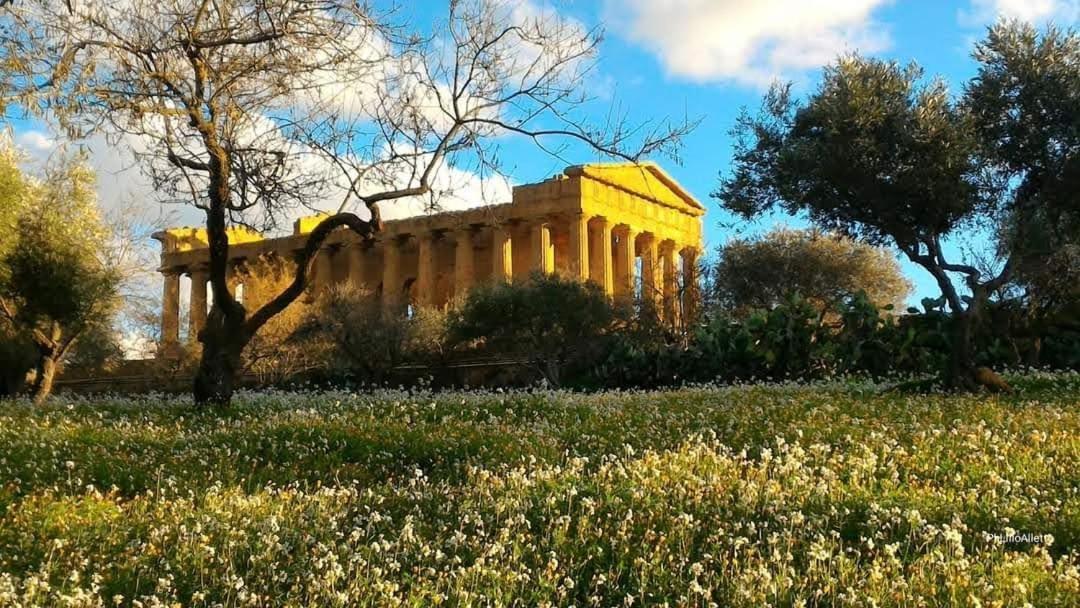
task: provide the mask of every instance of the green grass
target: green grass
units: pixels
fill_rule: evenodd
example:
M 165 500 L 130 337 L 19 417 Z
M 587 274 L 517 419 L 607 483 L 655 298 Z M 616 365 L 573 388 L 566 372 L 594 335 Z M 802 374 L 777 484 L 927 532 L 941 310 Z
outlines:
M 20 403 L 0 404 L 0 606 L 76 605 L 601 606 L 760 606 L 1080 605 L 1080 374 L 1010 378 L 1022 390 L 1015 396 L 900 395 L 859 383 L 690 389 L 655 393 L 512 393 L 248 394 L 226 415 L 195 411 L 181 399 L 59 400 L 42 411 Z M 1012 532 L 1053 536 L 1038 542 L 1003 543 L 999 536 Z

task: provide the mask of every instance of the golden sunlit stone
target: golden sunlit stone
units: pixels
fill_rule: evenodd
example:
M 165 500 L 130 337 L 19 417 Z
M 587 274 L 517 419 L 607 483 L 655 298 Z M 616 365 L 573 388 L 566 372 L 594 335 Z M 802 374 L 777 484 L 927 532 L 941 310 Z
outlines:
M 551 272 L 596 282 L 610 297 L 645 297 L 670 322 L 692 303 L 675 301 L 682 296 L 676 284 L 690 285 L 701 247 L 704 207 L 657 164 L 608 163 L 572 166 L 551 179 L 514 188 L 512 202 L 388 221 L 374 242 L 367 243 L 345 228 L 330 236 L 316 258 L 310 288 L 313 294 L 344 281 L 381 298 L 386 306 L 446 306 L 473 286 L 490 280 L 510 280 L 538 272 Z M 154 235 L 162 244 L 160 272 L 164 275 L 163 342 L 171 345 L 179 341 L 179 276 L 192 277 L 189 335 L 195 336 L 205 321 L 207 241 L 204 228 L 176 228 Z M 276 255 L 289 259 L 305 245 L 308 234 L 327 216 L 319 215 L 296 220 L 293 235 L 269 239 L 242 228 L 230 228 L 230 271 L 259 256 Z

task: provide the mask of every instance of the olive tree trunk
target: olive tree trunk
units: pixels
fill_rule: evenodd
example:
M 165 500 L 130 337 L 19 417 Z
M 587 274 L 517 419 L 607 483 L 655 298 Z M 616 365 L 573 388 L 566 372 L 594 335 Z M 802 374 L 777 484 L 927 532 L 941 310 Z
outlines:
M 30 394 L 34 404 L 40 405 L 51 395 L 60 366 L 61 361 L 74 344 L 76 338 L 80 332 L 73 332 L 65 338 L 63 329 L 58 322 L 53 321 L 46 330 L 34 330 L 33 339 L 38 351 L 38 360 L 35 367 L 35 376 L 30 388 Z
M 958 325 L 952 333 L 951 348 L 949 360 L 944 379 L 947 386 L 957 390 L 971 391 L 977 388 L 974 346 L 974 337 L 977 321 L 977 314 L 972 303 L 968 310 L 958 314 Z
M 31 395 L 34 405 L 40 405 L 51 395 L 53 388 L 56 375 L 59 365 L 58 359 L 51 354 L 41 356 L 36 367 L 35 379 L 32 386 Z
M 956 325 L 950 333 L 950 354 L 943 376 L 944 385 L 952 390 L 973 391 L 982 386 L 995 391 L 1011 391 L 1010 387 L 993 371 L 976 365 L 975 343 L 991 293 L 1007 281 L 1012 269 L 1013 260 L 1007 260 L 999 275 L 986 282 L 979 282 L 980 273 L 972 267 L 945 263 L 939 241 L 928 242 L 929 254 L 925 255 L 910 247 L 901 247 L 912 261 L 922 266 L 934 277 L 956 320 Z M 971 293 L 970 297 L 962 299 L 947 272 L 960 272 L 966 275 L 966 281 Z

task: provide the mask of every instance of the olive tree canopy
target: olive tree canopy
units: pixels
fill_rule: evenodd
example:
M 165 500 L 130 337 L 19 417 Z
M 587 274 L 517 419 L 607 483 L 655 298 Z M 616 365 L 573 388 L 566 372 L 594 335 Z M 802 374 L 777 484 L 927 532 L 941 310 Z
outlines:
M 743 115 L 735 130 L 737 141 L 734 172 L 723 179 L 715 195 L 730 210 L 752 217 L 777 206 L 793 214 L 803 213 L 818 226 L 876 244 L 892 244 L 933 277 L 954 314 L 960 319 L 950 379 L 961 384 L 971 377 L 971 341 L 990 296 L 1006 285 L 1023 262 L 1036 260 L 1038 237 L 1027 218 L 1043 218 L 1037 225 L 1067 227 L 1075 220 L 1080 142 L 1080 35 L 1052 28 L 1041 33 L 1027 25 L 1004 23 L 995 26 L 974 51 L 980 70 L 960 97 L 952 94 L 941 80 L 926 80 L 920 68 L 850 55 L 825 68 L 821 84 L 802 101 L 795 99 L 790 86 L 776 86 L 767 96 L 759 116 Z M 988 224 L 1012 227 L 1001 231 L 1000 260 L 988 269 L 970 259 L 948 254 L 943 241 L 974 226 Z
M 771 309 L 784 302 L 794 293 L 798 293 L 823 314 L 833 310 L 844 301 L 863 291 L 876 306 L 901 306 L 910 292 L 911 284 L 904 276 L 892 252 L 841 236 L 828 234 L 817 230 L 776 229 L 755 240 L 734 239 L 723 246 L 712 278 L 713 296 L 720 306 L 736 313 Z
M 50 394 L 59 365 L 86 333 L 96 330 L 110 331 L 122 279 L 120 269 L 111 253 L 112 244 L 109 231 L 100 215 L 95 192 L 95 176 L 81 157 L 64 157 L 54 163 L 41 180 L 22 174 L 11 146 L 7 145 L 0 151 L 0 207 L 3 211 L 0 230 L 0 323 L 9 338 L 31 343 L 36 352 L 32 390 L 35 400 L 40 402 Z

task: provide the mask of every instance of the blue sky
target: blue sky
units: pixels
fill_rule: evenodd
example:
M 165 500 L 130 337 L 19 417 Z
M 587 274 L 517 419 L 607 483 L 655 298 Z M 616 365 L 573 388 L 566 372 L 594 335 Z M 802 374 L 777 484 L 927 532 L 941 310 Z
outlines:
M 729 171 L 733 145 L 729 133 L 742 107 L 757 108 L 767 84 L 775 79 L 794 81 L 801 91 L 811 90 L 819 77 L 822 58 L 849 51 L 921 64 L 929 75 L 939 75 L 957 90 L 977 69 L 970 55 L 973 43 L 982 37 L 988 24 L 1001 17 L 1024 19 L 1038 23 L 1076 24 L 1080 2 L 1044 0 L 826 0 L 782 1 L 678 0 L 578 1 L 547 3 L 588 25 L 601 24 L 607 31 L 595 75 L 605 95 L 609 95 L 639 121 L 662 116 L 701 118 L 701 124 L 685 141 L 679 164 L 660 159 L 665 168 L 707 205 L 706 237 L 710 250 L 733 236 L 760 233 L 779 223 L 803 225 L 797 218 L 777 216 L 749 224 L 727 215 L 709 195 L 717 185 L 719 173 Z M 915 286 L 910 302 L 939 295 L 936 284 L 922 269 L 901 258 L 902 267 Z M 558 171 L 560 165 L 522 150 L 517 175 L 529 179 Z M 807 22 L 806 14 L 792 14 L 792 24 L 776 23 L 800 9 L 818 13 Z M 710 58 L 718 55 L 727 58 L 718 69 Z M 595 103 L 605 111 L 612 101 L 598 98 Z M 953 242 L 953 252 L 970 244 Z M 725 47 L 725 36 L 736 47 L 736 51 Z M 796 57 L 782 56 L 787 49 Z M 724 26 L 738 19 L 738 26 Z
M 729 170 L 732 149 L 729 131 L 742 107 L 756 108 L 763 93 L 773 79 L 793 80 L 802 92 L 813 88 L 822 64 L 839 53 L 853 51 L 922 65 L 929 75 L 940 75 L 956 89 L 976 71 L 970 53 L 973 42 L 983 35 L 986 25 L 1003 15 L 1042 23 L 1050 19 L 1062 25 L 1075 25 L 1080 10 L 1079 0 L 531 0 L 523 3 L 534 9 L 553 11 L 589 27 L 600 25 L 606 33 L 589 87 L 592 119 L 600 120 L 616 105 L 634 121 L 687 117 L 701 120 L 700 126 L 683 143 L 680 164 L 664 158 L 656 159 L 707 206 L 706 239 L 711 250 L 734 235 L 759 233 L 778 223 L 802 225 L 796 218 L 773 217 L 751 225 L 734 221 L 708 195 L 716 186 L 719 173 Z M 514 183 L 528 183 L 560 172 L 566 163 L 539 152 L 527 142 L 508 139 L 499 145 Z M 117 197 L 116 188 L 133 181 L 116 151 L 95 149 L 105 174 L 102 198 Z M 14 121 L 15 138 L 27 148 L 49 148 L 42 124 Z M 904 261 L 904 269 L 915 285 L 912 302 L 938 292 L 926 273 Z M 446 4 L 427 0 L 407 8 L 404 15 L 422 22 L 434 20 Z M 586 150 L 573 148 L 568 153 L 573 163 L 588 162 L 596 158 Z

